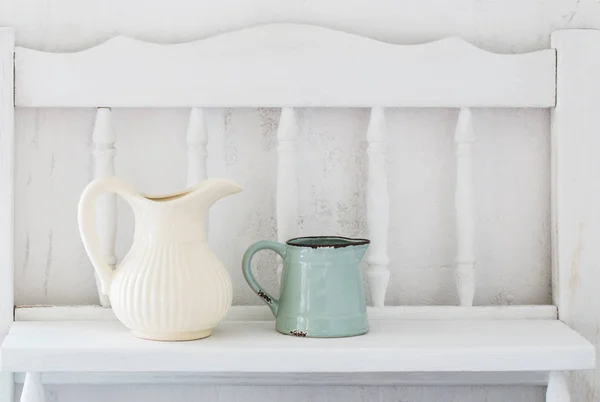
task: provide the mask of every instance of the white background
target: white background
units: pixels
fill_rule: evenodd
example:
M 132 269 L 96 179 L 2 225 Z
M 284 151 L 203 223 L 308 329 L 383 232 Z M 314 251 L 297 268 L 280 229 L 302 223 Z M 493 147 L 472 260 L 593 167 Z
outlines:
M 31 0 L 1 0 L 0 25 L 16 27 L 18 45 L 49 51 L 74 51 L 90 47 L 118 34 L 167 43 L 200 39 L 217 33 L 267 22 L 303 22 L 339 29 L 394 43 L 413 44 L 455 35 L 485 49 L 503 53 L 518 53 L 548 48 L 551 31 L 567 27 L 600 28 L 600 3 L 594 0 L 291 0 L 193 0 L 149 1 Z M 478 280 L 475 304 L 549 304 L 550 297 L 549 176 L 549 111 L 484 109 L 472 113 L 478 138 L 474 153 L 476 201 Z M 16 239 L 16 304 L 97 304 L 93 272 L 79 240 L 75 213 L 79 194 L 92 175 L 91 140 L 94 110 L 17 110 Z M 387 110 L 389 135 L 388 162 L 392 211 L 390 240 L 391 278 L 386 304 L 457 304 L 452 267 L 454 256 L 453 185 L 455 169 L 452 137 L 458 111 L 449 109 L 417 110 Z M 275 205 L 276 137 L 279 109 L 214 109 L 209 112 L 209 175 L 232 177 L 245 187 L 245 192 L 219 202 L 211 212 L 211 244 L 229 269 L 234 280 L 234 304 L 259 304 L 243 280 L 238 262 L 246 245 L 258 239 L 276 239 Z M 300 234 L 366 235 L 364 189 L 366 170 L 365 141 L 368 113 L 366 109 L 300 109 Z M 49 401 L 159 401 L 163 400 L 268 401 L 486 401 L 543 402 L 543 387 L 484 388 L 480 387 L 434 388 L 406 387 L 260 387 L 140 386 L 98 387 L 49 387 Z M 185 132 L 189 110 L 115 110 L 114 114 L 117 137 L 117 173 L 145 192 L 169 192 L 185 185 Z M 117 253 L 122 258 L 131 241 L 131 214 L 121 202 Z M 274 258 L 264 255 L 257 277 L 275 290 Z M 578 401 L 593 401 L 593 390 L 580 389 Z

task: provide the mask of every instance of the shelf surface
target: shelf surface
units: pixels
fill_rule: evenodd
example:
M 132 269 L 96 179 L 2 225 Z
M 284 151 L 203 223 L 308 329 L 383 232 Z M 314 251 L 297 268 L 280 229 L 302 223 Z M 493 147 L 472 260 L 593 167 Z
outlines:
M 57 321 L 15 322 L 1 347 L 2 370 L 16 372 L 76 372 L 254 372 L 434 372 L 543 371 L 592 369 L 595 365 L 595 351 L 592 345 L 569 327 L 556 320 L 371 320 L 371 332 L 363 336 L 332 339 L 301 338 L 279 334 L 274 330 L 274 321 L 227 321 L 220 324 L 210 337 L 202 340 L 183 342 L 160 342 L 138 339 L 117 321 Z

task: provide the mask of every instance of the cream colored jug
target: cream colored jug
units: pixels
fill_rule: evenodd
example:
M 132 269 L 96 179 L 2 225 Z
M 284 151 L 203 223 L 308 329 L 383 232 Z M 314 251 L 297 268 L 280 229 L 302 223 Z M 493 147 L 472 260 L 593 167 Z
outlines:
M 101 283 L 102 291 L 109 296 L 113 310 L 118 319 L 138 337 L 155 340 L 172 341 L 199 339 L 209 336 L 212 330 L 225 315 L 232 302 L 232 284 L 227 270 L 208 246 L 205 231 L 206 214 L 211 205 L 219 199 L 242 190 L 235 182 L 224 179 L 209 179 L 180 193 L 153 197 L 140 194 L 128 183 L 115 177 L 93 180 L 85 189 L 80 199 L 78 215 L 80 233 L 86 250 Z M 97 197 L 106 192 L 115 192 L 124 198 L 132 207 L 135 218 L 135 229 L 132 247 L 114 272 L 105 261 L 95 229 L 94 205 Z

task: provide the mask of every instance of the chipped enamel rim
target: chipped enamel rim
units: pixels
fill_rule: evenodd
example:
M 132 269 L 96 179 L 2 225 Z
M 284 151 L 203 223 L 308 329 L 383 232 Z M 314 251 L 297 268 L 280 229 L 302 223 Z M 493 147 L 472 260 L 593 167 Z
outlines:
M 337 236 L 308 236 L 304 237 L 299 237 L 293 238 L 287 241 L 286 244 L 291 246 L 311 248 L 317 249 L 318 248 L 342 248 L 352 246 L 368 245 L 371 240 L 360 238 L 352 238 Z

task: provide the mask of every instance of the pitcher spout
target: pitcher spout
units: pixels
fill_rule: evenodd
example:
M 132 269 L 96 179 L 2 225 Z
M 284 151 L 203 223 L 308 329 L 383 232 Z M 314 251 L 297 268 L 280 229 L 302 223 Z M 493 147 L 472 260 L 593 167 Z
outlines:
M 203 181 L 195 187 L 194 192 L 201 201 L 200 204 L 206 210 L 210 208 L 215 202 L 229 195 L 232 195 L 240 192 L 244 189 L 239 184 L 232 180 L 228 179 L 222 179 L 219 178 L 215 179 L 208 179 Z

